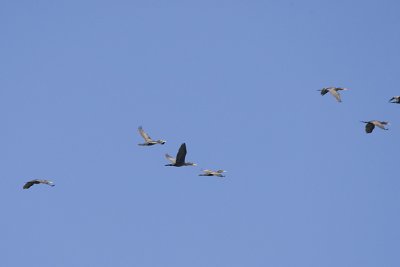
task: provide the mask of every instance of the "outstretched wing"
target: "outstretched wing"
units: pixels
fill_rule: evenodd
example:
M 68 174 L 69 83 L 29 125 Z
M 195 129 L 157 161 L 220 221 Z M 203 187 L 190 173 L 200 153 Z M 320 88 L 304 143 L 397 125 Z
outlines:
M 381 121 L 377 121 L 375 124 L 376 126 L 382 129 L 387 130 L 384 126 L 385 125 L 389 124 L 387 123 L 389 122 Z
M 205 169 L 207 170 L 201 170 L 206 174 L 211 174 L 214 172 L 211 170 Z
M 40 183 L 49 185 L 50 186 L 55 186 L 53 182 L 48 180 L 39 180 Z
M 176 157 L 176 163 L 179 164 L 183 164 L 185 161 L 186 153 L 187 155 L 186 145 L 184 142 L 180 147 Z
M 322 96 L 326 94 L 327 92 L 328 94 L 328 89 L 326 88 L 322 88 L 324 89 L 318 90 L 320 91 Z
M 138 130 L 140 134 L 144 139 L 146 142 L 151 142 L 152 140 L 150 136 L 145 132 L 141 126 L 139 128 L 138 126 Z
M 30 181 L 26 182 L 24 186 L 23 185 L 23 189 L 28 189 L 36 183 L 38 183 L 34 180 L 32 181 Z
M 26 183 L 23 187 L 23 189 L 28 189 L 35 184 L 40 184 L 41 182 L 41 180 L 35 179 L 27 182 Z
M 341 99 L 340 94 L 335 90 L 329 90 L 330 93 L 335 97 L 338 102 L 342 102 Z M 342 88 L 341 90 L 343 90 Z
M 366 133 L 371 133 L 375 127 L 376 126 L 372 123 L 370 122 L 366 124 L 365 129 Z
M 176 159 L 169 155 L 170 154 L 165 154 L 165 156 L 167 159 L 168 160 L 173 164 L 177 163 L 176 162 Z

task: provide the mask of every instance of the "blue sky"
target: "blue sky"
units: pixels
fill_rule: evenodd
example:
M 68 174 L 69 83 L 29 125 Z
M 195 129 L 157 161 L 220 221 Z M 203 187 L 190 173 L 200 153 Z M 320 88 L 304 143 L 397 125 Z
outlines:
M 1 211 L 0 266 L 65 267 L 112 266 L 171 267 L 256 266 L 293 267 L 399 266 L 400 185 L 398 171 L 398 160 L 400 125 L 400 106 L 387 103 L 393 95 L 399 95 L 400 4 L 396 1 L 217 1 L 190 2 L 186 1 L 3 1 L 0 5 L 0 55 L 1 171 L 0 187 Z M 199 167 L 167 168 L 164 153 L 175 155 L 182 142 L 187 143 L 187 160 L 198 163 Z M 152 137 L 168 140 L 164 146 L 142 147 L 136 145 L 142 141 L 136 130 L 141 124 Z M 390 120 L 389 131 L 376 130 L 368 136 L 359 120 Z M 328 86 L 347 87 L 340 104 L 330 95 L 321 96 L 317 90 Z M 28 190 L 21 190 L 26 180 L 47 178 L 55 182 L 55 187 L 35 186 Z M 226 179 L 197 176 L 202 168 L 227 169 Z

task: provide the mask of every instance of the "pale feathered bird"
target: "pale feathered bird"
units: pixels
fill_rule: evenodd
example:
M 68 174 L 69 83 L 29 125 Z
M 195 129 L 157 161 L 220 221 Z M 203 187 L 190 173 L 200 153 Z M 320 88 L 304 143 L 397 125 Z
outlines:
M 393 103 L 400 104 L 400 96 L 394 96 L 388 101 L 391 103 Z
M 202 169 L 203 173 L 198 175 L 201 176 L 211 176 L 226 177 L 222 174 L 226 172 L 225 170 L 219 170 L 215 171 L 206 169 L 207 170 L 203 170 Z
M 371 120 L 373 121 L 362 121 L 360 122 L 366 123 L 365 129 L 366 133 L 372 133 L 375 127 L 376 126 L 384 130 L 388 130 L 389 129 L 385 128 L 386 127 L 384 126 L 389 124 L 389 122 L 383 121 Z
M 197 166 L 197 164 L 190 162 L 185 162 L 185 159 L 187 152 L 185 143 L 183 143 L 180 147 L 177 154 L 176 158 L 174 158 L 168 154 L 165 155 L 167 159 L 171 162 L 171 164 L 167 164 L 164 166 L 173 166 L 177 167 L 186 166 Z
M 145 132 L 141 126 L 139 128 L 138 126 L 138 131 L 145 141 L 145 143 L 138 144 L 138 145 L 143 146 L 151 146 L 157 144 L 162 144 L 162 145 L 166 143 L 166 141 L 164 140 L 152 140 L 150 136 Z
M 36 179 L 26 182 L 24 186 L 23 185 L 23 189 L 28 189 L 35 184 L 46 184 L 50 186 L 55 186 L 53 182 L 48 180 L 43 180 Z
M 341 97 L 338 91 L 347 90 L 348 90 L 347 88 L 333 87 L 328 87 L 318 90 L 319 91 L 320 91 L 322 96 L 328 93 L 328 92 L 332 94 L 336 99 L 338 102 L 342 102 L 341 99 Z

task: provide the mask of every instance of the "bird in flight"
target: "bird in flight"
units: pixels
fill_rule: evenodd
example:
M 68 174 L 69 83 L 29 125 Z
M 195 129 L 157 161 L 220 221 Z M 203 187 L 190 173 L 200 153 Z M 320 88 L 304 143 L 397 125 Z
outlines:
M 198 175 L 201 176 L 211 176 L 224 177 L 226 177 L 222 174 L 226 172 L 225 170 L 219 170 L 215 171 L 206 169 L 207 170 L 203 170 L 202 169 L 203 173 Z
M 400 104 L 400 96 L 396 96 L 392 97 L 389 101 L 391 103 L 393 103 Z
M 180 147 L 177 154 L 176 158 L 174 158 L 168 154 L 165 155 L 167 159 L 172 163 L 169 164 L 164 165 L 166 166 L 173 166 L 177 167 L 186 166 L 197 166 L 197 164 L 190 162 L 185 162 L 185 159 L 187 152 L 185 143 L 183 143 Z
M 48 180 L 42 180 L 36 179 L 34 180 L 33 180 L 26 182 L 24 186 L 23 185 L 23 189 L 28 189 L 35 184 L 46 184 L 53 187 L 54 185 L 55 187 L 54 183 Z
M 139 128 L 138 126 L 138 131 L 145 141 L 145 143 L 138 144 L 138 145 L 143 146 L 151 146 L 157 144 L 162 144 L 162 145 L 166 143 L 166 141 L 164 140 L 152 140 L 150 136 L 145 132 L 141 126 Z
M 347 88 L 333 87 L 328 87 L 318 90 L 319 91 L 320 91 L 322 96 L 328 93 L 328 92 L 332 94 L 336 99 L 338 102 L 342 102 L 341 99 L 341 97 L 338 91 L 347 90 L 348 90 Z
M 360 122 L 366 123 L 365 129 L 366 133 L 372 133 L 372 132 L 376 126 L 384 130 L 388 130 L 389 129 L 385 128 L 386 127 L 384 126 L 389 124 L 389 122 L 373 120 L 371 121 L 362 121 Z

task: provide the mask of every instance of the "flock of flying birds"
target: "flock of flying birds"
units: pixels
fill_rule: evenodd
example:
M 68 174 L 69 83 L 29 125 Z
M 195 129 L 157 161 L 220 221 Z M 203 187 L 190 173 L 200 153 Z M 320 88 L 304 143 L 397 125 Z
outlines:
M 187 152 L 186 144 L 182 143 L 175 158 L 167 154 L 165 156 L 170 163 L 165 165 L 166 166 L 182 167 L 183 166 L 197 166 L 197 163 L 187 162 L 185 160 Z M 164 140 L 154 140 L 144 131 L 142 127 L 139 127 L 138 130 L 140 134 L 143 138 L 145 142 L 137 145 L 144 146 L 152 146 L 158 144 L 164 145 L 167 142 Z M 389 130 L 384 127 L 390 123 L 386 121 L 370 120 L 372 121 L 360 121 L 366 124 L 365 129 L 366 133 L 372 133 L 372 132 L 376 126 L 384 130 Z M 347 88 L 335 87 L 327 87 L 319 90 L 322 96 L 328 93 L 335 97 L 338 102 L 342 102 L 341 97 L 338 91 L 343 91 L 348 90 Z M 46 180 L 35 179 L 25 183 L 22 189 L 28 189 L 35 184 L 46 184 L 50 186 L 55 186 L 52 181 Z M 211 176 L 224 177 L 225 170 L 215 170 L 204 169 L 202 174 L 199 174 L 199 176 Z M 400 96 L 393 96 L 388 102 L 392 103 L 400 104 Z
M 376 126 L 384 130 L 389 130 L 384 126 L 389 124 L 389 122 L 385 121 L 372 120 L 370 121 L 360 121 L 366 124 L 365 129 L 366 133 L 372 133 L 372 132 Z M 318 90 L 319 91 L 320 91 L 322 96 L 328 93 L 328 92 L 335 97 L 338 102 L 342 102 L 341 97 L 338 91 L 348 90 L 347 88 L 335 87 L 329 87 Z M 393 96 L 388 102 L 393 103 L 400 104 L 400 96 Z
M 179 149 L 175 158 L 169 155 L 170 154 L 165 154 L 166 159 L 171 163 L 164 165 L 167 166 L 181 167 L 184 166 L 197 166 L 197 164 L 195 163 L 185 161 L 186 155 L 187 153 L 186 144 L 182 143 Z M 137 144 L 140 146 L 152 146 L 158 144 L 164 145 L 167 142 L 164 140 L 154 140 L 145 132 L 141 126 L 138 129 L 139 133 L 142 137 L 144 139 L 144 143 Z M 36 179 L 26 182 L 22 189 L 28 189 L 35 184 L 46 184 L 50 186 L 55 186 L 52 181 L 46 180 Z M 214 171 L 214 170 L 205 169 L 199 176 L 207 176 L 226 177 L 222 174 L 226 172 L 225 170 L 218 170 Z
M 182 143 L 179 149 L 175 158 L 169 155 L 170 154 L 165 154 L 166 159 L 171 163 L 164 166 L 172 166 L 176 167 L 189 166 L 197 166 L 197 163 L 187 162 L 185 160 L 187 152 L 186 145 L 185 143 Z M 158 144 L 164 145 L 167 142 L 164 140 L 154 140 L 145 132 L 141 126 L 138 129 L 138 130 L 140 134 L 143 138 L 145 142 L 138 145 L 143 146 L 150 146 Z M 226 177 L 222 174 L 227 171 L 223 170 L 219 170 L 215 171 L 207 169 L 203 171 L 202 169 L 203 173 L 198 175 L 201 176 L 209 176 Z

